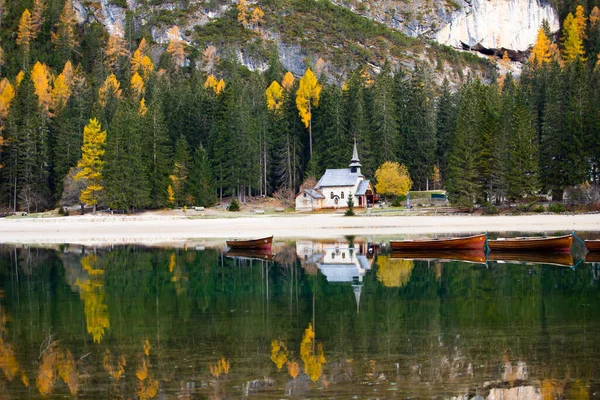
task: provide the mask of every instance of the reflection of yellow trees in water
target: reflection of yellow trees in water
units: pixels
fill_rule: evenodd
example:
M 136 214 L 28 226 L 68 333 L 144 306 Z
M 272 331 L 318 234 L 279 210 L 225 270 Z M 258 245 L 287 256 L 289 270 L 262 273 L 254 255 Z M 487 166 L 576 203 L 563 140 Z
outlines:
M 11 345 L 4 340 L 7 331 L 6 324 L 8 320 L 8 317 L 0 303 L 0 367 L 8 381 L 12 381 L 18 375 L 20 368 L 13 349 Z M 29 384 L 27 376 L 21 371 L 21 379 L 24 385 L 28 388 Z M 3 292 L 0 288 L 0 299 L 3 298 Z
M 298 376 L 299 372 L 299 364 L 296 362 L 288 362 L 287 365 L 288 372 L 290 376 L 294 379 Z
M 560 383 L 555 379 L 544 379 L 541 384 L 541 393 L 544 400 L 550 400 L 562 397 L 563 392 L 564 388 L 564 384 Z
M 576 400 L 582 400 L 590 398 L 588 387 L 585 382 L 579 381 L 581 380 L 577 380 L 571 384 L 565 392 L 565 398 Z
M 282 341 L 278 340 L 272 340 L 271 345 L 271 359 L 276 366 L 279 371 L 287 361 L 288 351 L 285 345 Z
M 304 363 L 305 373 L 309 376 L 311 380 L 316 382 L 320 377 L 322 373 L 322 366 L 326 361 L 321 344 L 315 344 L 315 333 L 310 322 L 308 327 L 304 332 L 302 341 L 300 345 L 300 354 Z
M 84 303 L 84 310 L 86 317 L 87 330 L 92 336 L 95 343 L 100 343 L 106 329 L 110 327 L 107 305 L 104 303 L 105 299 L 105 295 L 102 277 L 104 272 L 103 270 L 94 268 L 97 261 L 97 256 L 91 254 L 82 258 L 81 262 L 83 269 L 88 272 L 89 277 L 83 281 L 77 279 L 76 284 L 80 289 L 80 297 Z
M 176 257 L 175 253 L 171 253 L 169 257 L 169 263 L 168 267 L 169 271 L 172 275 L 171 280 L 174 283 L 177 295 L 181 295 L 184 291 L 184 284 L 188 281 L 188 277 L 182 271 L 180 266 L 177 265 L 176 261 Z
M 36 382 L 36 386 L 41 395 L 45 396 L 51 393 L 57 380 L 60 378 L 67 386 L 72 395 L 76 395 L 78 390 L 79 382 L 79 378 L 74 358 L 71 352 L 67 349 L 61 349 L 55 341 L 45 351 L 42 356 L 42 361 L 39 367 Z
M 217 363 L 209 365 L 209 369 L 213 377 L 217 378 L 221 375 L 224 374 L 228 374 L 230 367 L 230 365 L 228 361 L 223 357 L 222 357 Z
M 151 370 L 150 357 L 149 359 L 151 346 L 148 340 L 146 339 L 143 345 L 143 354 L 140 358 L 140 363 L 136 369 L 137 387 L 137 395 L 141 400 L 145 400 L 153 398 L 157 395 L 159 387 L 159 382 L 153 375 Z
M 107 349 L 104 356 L 103 361 L 103 367 L 106 372 L 112 377 L 115 382 L 120 380 L 123 376 L 125 371 L 123 370 L 126 365 L 126 358 L 124 354 L 120 355 L 117 359 L 116 366 L 113 360 L 111 353 L 109 349 Z
M 378 257 L 377 265 L 378 263 L 377 276 L 378 280 L 386 287 L 400 287 L 404 286 L 409 282 L 414 264 L 412 260 L 396 259 L 392 259 L 389 257 Z

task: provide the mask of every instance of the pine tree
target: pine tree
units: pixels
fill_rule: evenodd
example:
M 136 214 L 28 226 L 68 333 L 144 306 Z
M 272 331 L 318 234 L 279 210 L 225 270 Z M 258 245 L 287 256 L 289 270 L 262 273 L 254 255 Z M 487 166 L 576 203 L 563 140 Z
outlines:
M 118 107 L 107 135 L 106 164 L 105 169 L 106 203 L 110 208 L 131 212 L 146 207 L 150 204 L 150 187 L 143 159 L 141 118 L 137 111 L 137 107 L 133 104 L 122 103 Z
M 386 64 L 377 79 L 373 88 L 374 95 L 372 123 L 372 135 L 373 148 L 378 149 L 375 165 L 380 165 L 387 161 L 395 161 L 397 152 L 398 145 L 397 141 L 399 134 L 396 105 L 394 98 L 394 82 L 389 70 L 389 64 Z
M 28 70 L 29 64 L 29 59 L 30 53 L 31 43 L 35 38 L 36 34 L 31 15 L 30 11 L 27 9 L 25 9 L 21 16 L 19 23 L 16 41 L 17 45 L 22 46 L 23 55 L 22 70 Z
M 187 189 L 189 194 L 193 200 L 195 205 L 206 207 L 213 206 L 217 200 L 213 184 L 210 164 L 207 153 L 204 148 L 198 147 L 195 152 L 192 160 L 187 183 Z
M 175 148 L 173 167 L 170 177 L 172 183 L 171 184 L 175 194 L 176 206 L 185 205 L 192 202 L 184 195 L 189 191 L 187 190 L 188 180 L 191 162 L 189 149 L 189 145 L 184 137 L 180 136 L 176 143 Z
M 62 64 L 72 59 L 73 53 L 78 46 L 78 43 L 76 35 L 76 25 L 77 21 L 75 13 L 73 9 L 72 0 L 65 0 L 64 6 L 57 24 L 55 25 L 56 31 L 52 33 L 52 37 L 58 57 L 58 63 Z
M 77 165 L 80 170 L 74 177 L 75 180 L 85 180 L 85 188 L 81 191 L 80 200 L 82 204 L 92 205 L 94 214 L 102 193 L 105 189 L 102 185 L 103 178 L 104 158 L 106 142 L 106 131 L 101 131 L 101 126 L 97 119 L 91 119 L 89 123 L 84 129 L 83 137 L 82 156 Z
M 455 128 L 458 109 L 458 94 L 452 93 L 449 87 L 449 82 L 444 80 L 441 94 L 437 102 L 436 131 L 436 137 L 437 141 L 436 150 L 436 163 L 439 169 L 443 181 L 448 173 L 448 154 L 450 150 L 450 141 Z

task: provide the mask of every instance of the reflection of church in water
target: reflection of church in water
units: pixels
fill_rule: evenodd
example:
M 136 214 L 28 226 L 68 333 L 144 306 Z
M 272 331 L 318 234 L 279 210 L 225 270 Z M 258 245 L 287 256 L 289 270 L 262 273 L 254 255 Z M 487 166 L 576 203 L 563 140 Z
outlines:
M 359 309 L 360 299 L 363 283 L 363 276 L 371 269 L 373 262 L 373 249 L 365 242 L 325 241 L 320 242 L 310 241 L 298 241 L 296 244 L 296 253 L 304 267 L 312 265 L 317 267 L 329 283 L 351 283 L 356 300 L 357 312 Z

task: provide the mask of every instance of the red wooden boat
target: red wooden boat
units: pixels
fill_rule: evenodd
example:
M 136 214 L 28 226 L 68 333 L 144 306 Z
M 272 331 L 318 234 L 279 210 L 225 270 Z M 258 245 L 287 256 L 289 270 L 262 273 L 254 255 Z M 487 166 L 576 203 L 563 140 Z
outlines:
M 506 263 L 527 264 L 547 264 L 551 265 L 572 267 L 574 265 L 574 261 L 570 252 L 532 252 L 510 251 L 493 251 L 488 254 L 488 260 Z
M 389 241 L 393 251 L 420 250 L 418 251 L 429 250 L 482 250 L 487 236 L 484 234 L 466 237 L 450 238 L 437 238 L 411 239 L 396 241 Z
M 488 240 L 488 247 L 492 250 L 515 251 L 549 251 L 558 252 L 562 251 L 569 252 L 573 241 L 573 234 L 568 235 L 553 237 L 528 237 L 506 238 L 501 238 L 494 240 Z
M 227 245 L 230 249 L 241 249 L 250 250 L 248 249 L 257 250 L 271 250 L 273 236 L 258 239 L 246 240 L 236 240 L 226 241 Z
M 600 251 L 598 252 L 590 252 L 586 254 L 585 258 L 585 262 L 588 263 L 600 263 Z
M 593 252 L 600 252 L 600 240 L 585 240 L 584 242 L 586 247 L 588 251 Z
M 452 250 L 409 250 L 393 251 L 390 258 L 393 259 L 408 259 L 418 261 L 454 262 L 459 261 L 473 263 L 486 264 L 486 257 L 484 252 L 481 248 L 477 250 L 460 250 L 456 251 Z

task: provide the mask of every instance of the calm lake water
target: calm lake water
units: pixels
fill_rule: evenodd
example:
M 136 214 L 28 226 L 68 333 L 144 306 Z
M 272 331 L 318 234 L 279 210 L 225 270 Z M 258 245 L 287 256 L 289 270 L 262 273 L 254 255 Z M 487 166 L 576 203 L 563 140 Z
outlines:
M 406 398 L 573 399 L 600 398 L 600 264 L 579 257 L 550 256 L 520 262 L 488 261 L 462 255 L 463 261 L 452 261 L 452 255 L 431 254 L 429 259 L 404 259 L 390 253 L 387 247 L 358 238 L 338 241 L 277 242 L 271 254 L 225 254 L 218 248 L 157 249 L 134 246 L 95 248 L 68 245 L 53 248 L 1 246 L 0 256 L 0 398 L 72 397 L 95 398 L 344 398 Z

